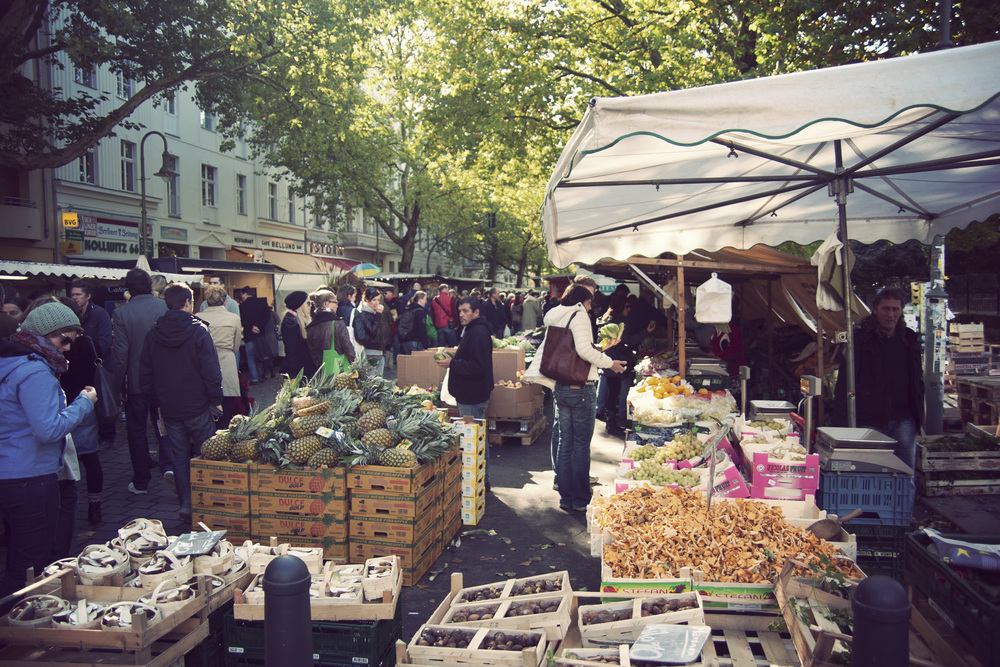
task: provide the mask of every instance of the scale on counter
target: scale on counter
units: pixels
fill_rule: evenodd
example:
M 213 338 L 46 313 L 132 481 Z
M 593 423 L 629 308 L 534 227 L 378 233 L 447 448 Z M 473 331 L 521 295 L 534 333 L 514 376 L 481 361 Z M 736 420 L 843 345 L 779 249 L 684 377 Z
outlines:
M 873 429 L 857 428 L 820 427 L 818 431 L 816 446 L 822 470 L 834 472 L 855 472 L 892 474 L 896 473 L 912 475 L 914 471 L 894 454 L 895 440 Z
M 775 400 L 752 400 L 750 403 L 750 412 L 749 417 L 751 421 L 782 418 L 789 421 L 790 415 L 795 409 L 795 405 L 787 401 Z

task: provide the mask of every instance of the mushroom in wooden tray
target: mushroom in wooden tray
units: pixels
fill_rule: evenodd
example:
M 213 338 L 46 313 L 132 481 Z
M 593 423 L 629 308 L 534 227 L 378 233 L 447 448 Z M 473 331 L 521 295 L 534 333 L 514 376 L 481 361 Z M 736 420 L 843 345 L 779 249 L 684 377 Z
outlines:
M 393 562 L 390 560 L 381 560 L 375 561 L 369 560 L 366 564 L 365 578 L 381 578 L 390 577 L 393 572 Z
M 80 581 L 85 585 L 103 585 L 106 578 L 115 576 L 120 574 L 124 576 L 129 572 L 129 556 L 123 547 L 119 547 L 108 544 L 102 545 L 88 545 L 76 560 L 76 567 Z
M 486 605 L 472 605 L 456 610 L 445 623 L 459 624 L 493 619 L 497 613 L 500 603 L 494 603 Z
M 587 611 L 583 614 L 582 621 L 584 625 L 592 625 L 627 620 L 632 618 L 632 608 L 625 608 L 623 609 L 604 609 Z
M 222 576 L 211 574 L 195 574 L 188 583 L 191 587 L 197 591 L 200 585 L 200 580 L 204 579 L 208 594 L 210 597 L 222 591 L 228 584 Z
M 101 629 L 112 631 L 131 631 L 136 618 L 141 614 L 145 616 L 148 626 L 160 620 L 160 613 L 157 608 L 138 602 L 118 602 L 106 608 L 101 620 Z
M 107 604 L 81 599 L 64 611 L 53 615 L 53 623 L 56 628 L 79 629 L 98 629 Z
M 563 653 L 562 658 L 572 660 L 578 660 L 601 664 L 620 664 L 620 653 L 616 650 L 614 651 L 608 650 L 601 652 L 592 649 L 578 652 L 578 650 L 572 649 L 566 649 Z
M 197 556 L 194 560 L 194 572 L 200 574 L 221 574 L 230 570 L 236 559 L 233 545 L 228 540 L 219 540 L 213 547 L 209 553 Z
M 542 635 L 535 633 L 522 633 L 514 631 L 497 631 L 491 634 L 487 634 L 483 639 L 480 648 L 488 650 L 514 651 L 518 651 L 538 645 Z
M 657 598 L 650 600 L 643 601 L 641 607 L 641 614 L 643 617 L 697 608 L 698 604 L 695 594 L 678 597 L 664 598 Z
M 543 593 L 558 592 L 562 590 L 562 578 L 549 578 L 532 579 L 519 584 L 515 584 L 511 590 L 511 595 L 515 596 L 536 594 Z
M 360 583 L 362 581 L 364 566 L 360 564 L 347 565 L 332 566 L 331 571 L 331 583 L 346 584 Z
M 502 595 L 504 586 L 485 586 L 464 592 L 458 602 L 476 602 L 498 598 Z
M 51 576 L 57 573 L 61 570 L 67 568 L 75 570 L 77 566 L 77 558 L 63 558 L 52 563 L 45 568 L 42 573 L 43 577 Z
M 192 559 L 188 556 L 178 557 L 169 551 L 158 551 L 149 562 L 139 568 L 138 572 L 143 588 L 154 588 L 162 581 L 168 579 L 183 583 L 191 579 L 194 573 Z
M 507 617 L 522 616 L 550 613 L 558 611 L 563 598 L 556 599 L 546 599 L 512 603 L 506 614 Z
M 125 540 L 128 536 L 142 532 L 154 532 L 165 536 L 166 534 L 162 521 L 143 518 L 138 518 L 127 524 L 118 530 L 118 534 L 121 539 Z
M 174 612 L 187 602 L 195 597 L 197 593 L 193 587 L 187 584 L 180 584 L 176 581 L 167 579 L 160 582 L 150 594 L 139 599 L 140 603 L 159 609 L 164 616 Z
M 152 559 L 155 553 L 167 547 L 170 541 L 169 537 L 163 533 L 152 529 L 145 529 L 127 533 L 120 537 L 121 543 L 129 555 L 131 568 L 137 569 Z M 119 530 L 120 535 L 124 530 Z
M 61 598 L 51 595 L 36 595 L 25 598 L 16 604 L 7 615 L 8 622 L 12 626 L 41 628 L 51 626 L 53 622 L 53 616 L 69 609 L 69 603 Z
M 444 648 L 467 648 L 470 642 L 475 636 L 475 632 L 457 629 L 453 630 L 433 628 L 425 628 L 421 634 L 420 638 L 417 642 L 417 645 L 424 646 L 430 646 Z
M 330 597 L 344 599 L 353 599 L 357 600 L 361 596 L 361 592 L 356 584 L 354 585 L 330 585 L 328 589 L 328 596 Z

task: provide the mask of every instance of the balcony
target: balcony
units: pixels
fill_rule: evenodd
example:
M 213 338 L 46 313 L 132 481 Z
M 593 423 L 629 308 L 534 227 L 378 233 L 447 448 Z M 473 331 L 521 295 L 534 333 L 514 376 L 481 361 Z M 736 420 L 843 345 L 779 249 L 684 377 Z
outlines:
M 376 234 L 356 231 L 345 231 L 340 234 L 340 239 L 337 244 L 345 248 L 350 248 L 372 250 L 376 249 Z M 385 237 L 378 238 L 378 249 L 388 251 L 395 249 L 395 244 Z
M 0 201 L 0 237 L 38 241 L 43 239 L 43 224 L 41 211 L 37 208 L 36 201 L 12 197 L 2 197 Z

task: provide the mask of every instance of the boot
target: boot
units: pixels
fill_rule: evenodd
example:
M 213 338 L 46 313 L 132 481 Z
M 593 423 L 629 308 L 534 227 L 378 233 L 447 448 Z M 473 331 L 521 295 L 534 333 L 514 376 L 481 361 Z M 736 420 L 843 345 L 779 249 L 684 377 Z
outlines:
M 609 411 L 605 413 L 605 430 L 607 434 L 613 437 L 624 439 L 625 437 L 625 431 L 618 425 L 617 416 L 614 412 Z
M 92 501 L 88 503 L 88 523 L 93 526 L 101 525 L 102 521 L 102 509 L 100 501 Z

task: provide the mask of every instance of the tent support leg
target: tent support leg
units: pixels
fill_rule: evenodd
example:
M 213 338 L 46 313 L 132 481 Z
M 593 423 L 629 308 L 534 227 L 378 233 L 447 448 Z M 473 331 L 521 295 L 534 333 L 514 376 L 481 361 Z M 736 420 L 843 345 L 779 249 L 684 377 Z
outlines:
M 849 254 L 846 204 L 848 195 L 852 189 L 850 178 L 838 178 L 830 183 L 830 194 L 835 196 L 838 208 L 838 238 L 842 245 L 840 250 L 845 299 L 844 318 L 845 316 L 846 359 L 845 368 L 846 374 L 848 427 L 853 428 L 857 426 L 855 397 L 856 391 L 854 358 L 855 360 L 853 321 L 852 321 L 854 298 L 848 258 Z M 834 141 L 836 171 L 839 175 L 844 171 L 841 139 Z
M 681 263 L 677 268 L 677 275 L 678 289 L 677 298 L 678 320 L 678 347 L 679 355 L 678 359 L 679 373 L 682 379 L 686 377 L 686 299 L 685 297 L 686 289 L 684 273 L 684 267 Z M 677 260 L 683 260 L 683 256 L 679 255 Z

